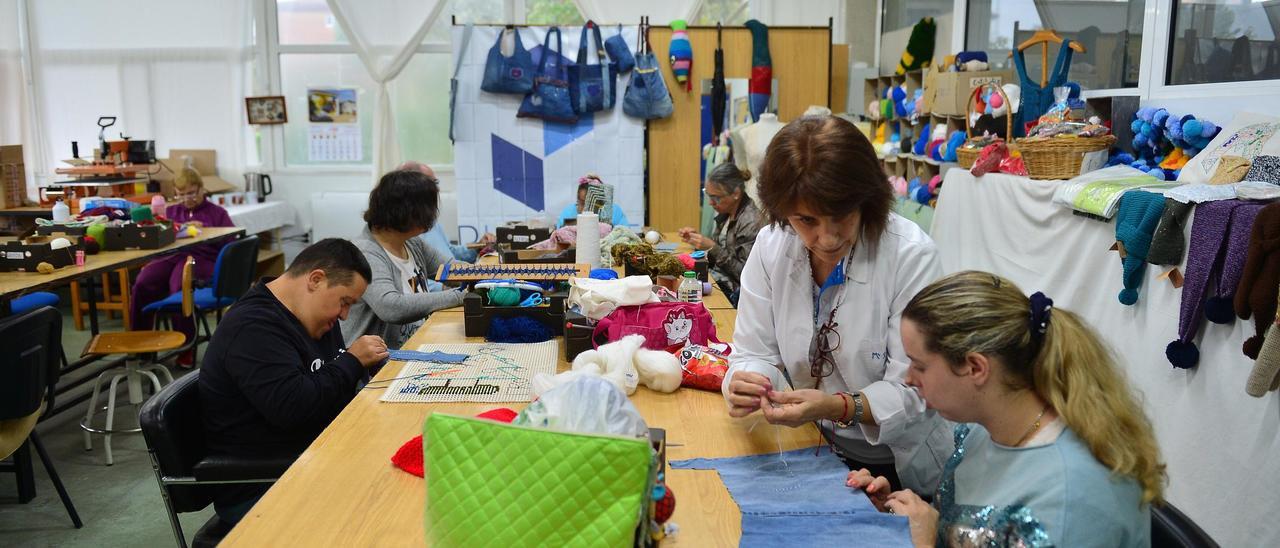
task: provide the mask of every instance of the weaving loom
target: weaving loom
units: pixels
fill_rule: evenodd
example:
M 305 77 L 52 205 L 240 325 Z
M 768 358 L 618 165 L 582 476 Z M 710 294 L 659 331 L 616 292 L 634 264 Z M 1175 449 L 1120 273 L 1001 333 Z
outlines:
M 563 281 L 567 282 L 570 278 L 579 277 L 584 278 L 589 277 L 590 264 L 557 263 L 549 264 L 478 264 L 474 265 L 451 263 L 440 266 L 436 278 L 440 283 L 458 285 L 494 279 L 514 279 L 546 282 Z

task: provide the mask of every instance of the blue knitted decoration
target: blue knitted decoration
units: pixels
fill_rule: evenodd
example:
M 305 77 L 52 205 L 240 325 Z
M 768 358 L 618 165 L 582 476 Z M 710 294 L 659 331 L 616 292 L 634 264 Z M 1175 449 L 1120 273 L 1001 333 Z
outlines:
M 1210 321 L 1219 324 L 1225 324 L 1233 322 L 1236 317 L 1233 304 L 1232 299 L 1215 296 L 1211 296 L 1206 301 L 1204 307 L 1204 313 L 1206 318 Z
M 1199 358 L 1199 350 L 1193 342 L 1172 341 L 1166 348 L 1166 357 L 1174 367 L 1181 369 L 1188 369 L 1196 366 Z
M 597 268 L 591 270 L 589 276 L 591 279 L 604 280 L 610 280 L 617 279 L 618 275 L 616 271 L 610 268 Z
M 1144 191 L 1134 190 L 1122 195 L 1116 217 L 1116 239 L 1123 244 L 1126 254 L 1123 260 L 1123 283 L 1125 287 L 1118 295 L 1119 301 L 1125 305 L 1134 305 L 1138 298 L 1138 289 L 1142 283 L 1146 266 L 1146 259 L 1151 246 L 1152 237 L 1164 209 L 1165 200 L 1162 195 Z
M 553 334 L 547 327 L 537 320 L 526 316 L 515 316 L 507 318 L 495 316 L 491 321 L 488 332 L 485 337 L 487 341 L 501 343 L 535 343 L 547 341 L 553 339 Z

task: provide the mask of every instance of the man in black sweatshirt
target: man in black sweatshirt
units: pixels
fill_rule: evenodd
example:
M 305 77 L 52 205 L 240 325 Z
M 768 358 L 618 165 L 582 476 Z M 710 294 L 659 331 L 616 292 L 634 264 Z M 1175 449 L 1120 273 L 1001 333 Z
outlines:
M 368 368 L 388 358 L 387 346 L 379 336 L 363 336 L 345 350 L 338 322 L 346 317 L 350 306 L 360 299 L 372 275 L 362 252 L 346 239 L 325 239 L 304 249 L 280 278 L 262 280 L 241 298 L 220 322 L 208 346 L 200 371 L 199 388 L 207 446 L 211 454 L 241 457 L 297 457 L 355 396 Z M 264 485 L 225 486 L 215 499 L 215 510 L 225 522 L 236 524 L 269 487 Z

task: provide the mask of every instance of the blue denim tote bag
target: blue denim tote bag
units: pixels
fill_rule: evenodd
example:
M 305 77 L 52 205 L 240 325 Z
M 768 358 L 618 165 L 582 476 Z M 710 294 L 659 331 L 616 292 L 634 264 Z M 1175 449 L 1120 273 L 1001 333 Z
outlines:
M 630 82 L 624 95 L 623 105 L 624 113 L 630 116 L 649 120 L 667 118 L 673 114 L 673 103 L 656 58 L 649 47 L 647 36 L 648 27 L 647 22 L 641 30 L 635 65 Z
M 617 65 L 619 73 L 625 73 L 631 71 L 635 65 L 635 59 L 631 52 L 622 35 L 622 26 L 618 24 L 618 34 L 609 38 L 605 42 L 605 48 L 609 56 Z
M 588 114 L 604 110 L 611 110 L 616 104 L 616 86 L 618 67 L 608 57 L 604 48 L 599 27 L 589 19 L 583 27 L 575 65 L 571 65 L 568 69 L 571 100 L 574 110 L 580 115 Z M 598 64 L 588 64 L 588 51 L 590 47 L 588 40 L 588 31 L 594 31 L 594 40 Z
M 565 71 L 560 60 L 562 45 L 560 28 L 551 26 L 544 41 L 542 56 L 536 68 L 532 90 L 524 98 L 516 116 L 524 118 L 534 118 L 563 123 L 575 123 L 578 117 L 570 102 L 569 84 L 563 75 Z M 550 48 L 551 38 L 554 33 L 556 39 L 557 49 L 553 52 Z M 548 68 L 548 59 L 554 56 L 556 60 L 551 62 L 552 67 Z
M 533 87 L 534 68 L 531 54 L 524 48 L 518 30 L 513 27 L 508 27 L 514 36 L 514 50 L 511 56 L 503 56 L 501 52 L 501 43 L 506 31 L 500 31 L 497 40 L 488 53 L 481 85 L 482 90 L 490 93 L 527 94 Z

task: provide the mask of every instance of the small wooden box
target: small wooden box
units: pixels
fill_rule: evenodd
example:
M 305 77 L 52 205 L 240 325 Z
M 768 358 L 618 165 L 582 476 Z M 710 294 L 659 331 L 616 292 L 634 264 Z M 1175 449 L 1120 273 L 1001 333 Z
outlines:
M 115 251 L 129 249 L 156 249 L 171 244 L 175 241 L 175 232 L 171 227 L 159 225 L 141 226 L 134 224 L 129 224 L 122 226 L 109 226 L 105 229 L 103 249 L 109 251 Z

